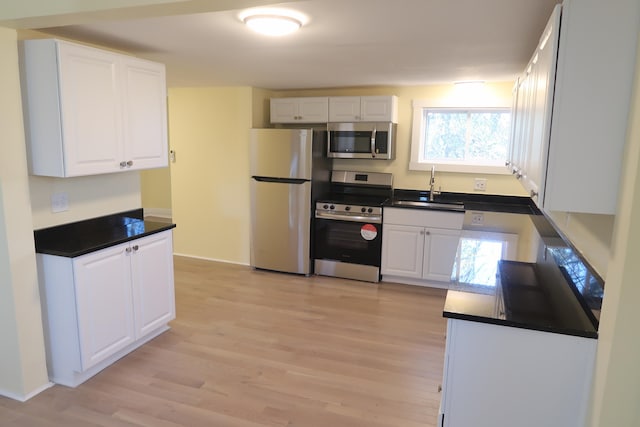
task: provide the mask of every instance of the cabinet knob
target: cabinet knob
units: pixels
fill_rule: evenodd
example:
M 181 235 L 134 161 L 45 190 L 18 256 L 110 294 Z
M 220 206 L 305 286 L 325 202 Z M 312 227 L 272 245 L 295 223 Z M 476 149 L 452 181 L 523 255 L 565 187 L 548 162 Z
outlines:
M 138 251 L 139 247 L 138 245 L 134 245 L 133 247 L 133 251 Z
M 506 161 L 505 163 L 505 167 L 506 165 L 507 167 L 511 165 L 511 162 L 510 161 Z
M 123 168 L 127 166 L 127 162 L 123 161 L 122 160 L 119 164 L 120 167 Z
M 126 253 L 131 253 L 132 249 L 129 247 L 128 246 L 125 250 Z
M 439 393 L 442 392 L 442 386 L 440 383 L 437 388 L 437 392 Z
M 519 179 L 521 179 L 523 175 L 521 171 L 518 171 L 516 174 L 516 178 Z
M 430 231 L 425 231 L 426 236 L 427 235 L 430 235 Z
M 133 161 L 131 160 L 130 160 L 126 162 L 126 166 L 129 167 L 131 167 L 133 165 Z
M 537 197 L 538 196 L 538 192 L 534 191 L 535 190 L 531 190 L 530 193 L 531 198 Z

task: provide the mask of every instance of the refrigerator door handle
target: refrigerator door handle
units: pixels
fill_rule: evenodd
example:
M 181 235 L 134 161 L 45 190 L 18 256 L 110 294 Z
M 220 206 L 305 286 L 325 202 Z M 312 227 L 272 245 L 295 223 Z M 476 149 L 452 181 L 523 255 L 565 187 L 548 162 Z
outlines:
M 310 181 L 306 179 L 290 178 L 265 177 L 261 176 L 253 176 L 252 178 L 257 181 L 260 182 L 281 183 L 286 184 L 303 184 Z

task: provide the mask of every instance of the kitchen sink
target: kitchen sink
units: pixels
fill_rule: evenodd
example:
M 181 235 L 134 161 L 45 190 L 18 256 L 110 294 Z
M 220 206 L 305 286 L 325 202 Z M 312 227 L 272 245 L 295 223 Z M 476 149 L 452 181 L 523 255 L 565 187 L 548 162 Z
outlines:
M 393 206 L 402 206 L 423 208 L 430 209 L 450 210 L 461 211 L 465 210 L 463 203 L 459 202 L 449 202 L 427 201 L 421 201 L 399 200 L 393 200 Z

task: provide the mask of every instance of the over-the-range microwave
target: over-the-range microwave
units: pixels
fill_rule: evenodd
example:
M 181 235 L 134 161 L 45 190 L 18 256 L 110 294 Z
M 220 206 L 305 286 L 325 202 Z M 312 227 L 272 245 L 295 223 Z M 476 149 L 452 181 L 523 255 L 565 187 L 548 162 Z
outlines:
M 328 133 L 327 156 L 333 158 L 377 159 L 388 160 L 395 158 L 395 141 L 397 124 L 388 122 L 352 122 L 350 123 L 327 123 Z

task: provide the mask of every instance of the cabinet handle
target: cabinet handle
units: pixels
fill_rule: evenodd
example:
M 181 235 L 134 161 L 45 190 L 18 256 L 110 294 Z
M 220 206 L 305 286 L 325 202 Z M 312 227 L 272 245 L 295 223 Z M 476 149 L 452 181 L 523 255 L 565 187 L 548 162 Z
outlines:
M 123 168 L 127 166 L 127 162 L 123 161 L 122 160 L 119 164 L 120 167 Z
M 133 161 L 131 160 L 130 160 L 126 162 L 126 166 L 129 167 L 131 167 L 133 165 Z

